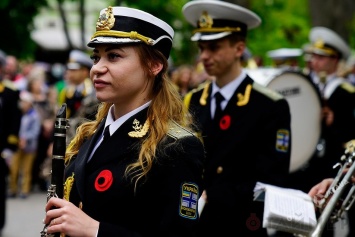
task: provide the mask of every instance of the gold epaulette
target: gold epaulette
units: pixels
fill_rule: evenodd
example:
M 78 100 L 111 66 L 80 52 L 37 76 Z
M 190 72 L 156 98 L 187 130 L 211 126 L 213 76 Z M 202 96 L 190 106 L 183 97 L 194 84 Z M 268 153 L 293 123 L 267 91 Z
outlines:
M 72 173 L 72 176 L 67 177 L 67 178 L 64 184 L 64 191 L 63 198 L 68 201 L 69 201 L 70 195 L 71 190 L 74 182 L 74 173 Z
M 260 84 L 256 82 L 254 82 L 253 85 L 253 89 L 265 95 L 269 98 L 275 101 L 279 100 L 283 98 L 283 96 L 277 92 Z
M 2 92 L 5 88 L 5 87 L 14 91 L 17 91 L 17 89 L 14 84 L 14 83 L 8 80 L 3 80 L 5 81 L 0 82 L 0 92 Z
M 4 80 L 3 85 L 4 83 L 4 86 L 14 91 L 17 91 L 17 89 L 15 85 L 12 81 L 8 80 Z
M 192 91 L 188 92 L 185 96 L 184 95 L 183 102 L 186 108 L 189 108 L 190 103 L 193 92 Z
M 355 87 L 349 83 L 347 82 L 345 82 L 341 84 L 341 88 L 342 88 L 350 93 L 355 93 Z
M 203 92 L 200 99 L 200 104 L 202 105 L 206 105 L 206 99 L 208 96 L 208 90 L 211 83 L 211 81 L 208 81 L 201 83 L 198 87 L 191 90 L 185 95 L 183 101 L 187 109 L 188 108 L 189 108 L 190 103 L 192 95 L 195 93 L 200 91 L 203 90 Z
M 244 105 L 248 104 L 250 98 L 251 88 L 252 90 L 252 85 L 250 84 L 249 83 L 246 87 L 244 94 L 240 93 L 237 94 L 238 102 L 237 101 L 237 106 L 244 106 Z
M 184 137 L 189 136 L 193 136 L 193 133 L 189 131 L 185 128 L 173 121 L 172 121 L 170 122 L 169 123 L 169 128 L 168 133 L 167 135 L 177 140 Z

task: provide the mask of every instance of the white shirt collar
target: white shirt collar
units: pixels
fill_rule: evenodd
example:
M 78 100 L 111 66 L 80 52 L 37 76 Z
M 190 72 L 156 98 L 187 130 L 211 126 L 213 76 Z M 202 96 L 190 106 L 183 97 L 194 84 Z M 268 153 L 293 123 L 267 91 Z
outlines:
M 225 99 L 225 101 L 229 101 L 233 95 L 236 90 L 246 77 L 246 73 L 244 69 L 243 69 L 238 77 L 223 87 L 221 88 L 219 88 L 215 82 L 216 81 L 211 82 L 213 83 L 211 97 L 214 98 L 215 93 L 220 92 Z
M 215 111 L 216 107 L 215 102 L 215 97 L 214 97 L 217 92 L 220 92 L 224 98 L 224 99 L 221 103 L 221 107 L 223 111 L 227 106 L 228 102 L 231 98 L 236 90 L 246 77 L 246 73 L 244 69 L 243 69 L 239 76 L 229 83 L 220 89 L 214 81 L 212 83 L 211 102 L 211 117 L 213 118 Z
M 109 129 L 110 133 L 111 136 L 124 122 L 135 114 L 136 114 L 146 108 L 151 104 L 151 101 L 148 101 L 148 102 L 137 108 L 128 113 L 121 117 L 116 120 L 114 120 L 113 111 L 114 113 L 114 105 L 111 106 L 109 110 L 105 124 L 105 128 L 110 125 L 111 125 Z

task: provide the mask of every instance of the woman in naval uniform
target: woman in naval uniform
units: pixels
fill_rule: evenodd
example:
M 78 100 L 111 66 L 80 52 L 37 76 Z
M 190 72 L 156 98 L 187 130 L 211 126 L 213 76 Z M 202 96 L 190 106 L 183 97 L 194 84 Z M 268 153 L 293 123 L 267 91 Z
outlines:
M 85 123 L 79 127 L 78 132 L 69 145 L 66 152 L 65 186 L 63 199 L 53 197 L 47 202 L 44 222 L 47 226 L 47 233 L 59 232 L 71 237 L 78 236 L 190 236 L 198 219 L 197 203 L 201 193 L 202 165 L 204 150 L 200 139 L 190 132 L 189 116 L 177 92 L 167 77 L 167 62 L 172 44 L 174 30 L 163 21 L 145 12 L 135 9 L 123 7 L 109 7 L 102 10 L 96 26 L 96 32 L 87 46 L 94 48 L 92 58 L 94 63 L 90 75 L 95 87 L 97 98 L 102 102 L 95 121 Z

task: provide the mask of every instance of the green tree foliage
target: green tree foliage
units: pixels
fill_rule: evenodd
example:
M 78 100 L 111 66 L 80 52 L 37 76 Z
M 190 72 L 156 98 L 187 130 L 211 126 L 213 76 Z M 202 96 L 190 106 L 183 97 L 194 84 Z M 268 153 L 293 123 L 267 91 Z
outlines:
M 2 37 L 0 37 L 0 48 L 8 54 L 12 54 L 20 58 L 25 59 L 33 57 L 34 52 L 36 48 L 35 44 L 30 37 L 30 33 L 33 28 L 33 18 L 38 12 L 41 6 L 45 6 L 47 4 L 46 0 L 0 0 L 0 18 L 2 33 Z
M 261 25 L 257 28 L 250 30 L 247 44 L 253 55 L 263 57 L 265 65 L 271 65 L 271 60 L 266 55 L 267 51 L 282 48 L 301 48 L 304 44 L 308 43 L 308 35 L 311 27 L 309 10 L 308 5 L 308 0 L 289 1 L 279 0 L 267 0 L 265 1 L 252 1 L 250 9 L 260 16 L 262 20 Z
M 260 16 L 262 20 L 261 25 L 257 28 L 253 29 L 248 32 L 248 40 L 247 45 L 251 52 L 255 56 L 260 56 L 263 60 L 265 64 L 271 64 L 271 60 L 266 55 L 267 51 L 283 47 L 296 48 L 302 47 L 308 40 L 308 35 L 310 27 L 310 18 L 308 4 L 308 0 L 289 1 L 279 0 L 271 0 L 255 1 L 249 0 L 249 8 Z M 150 1 L 134 0 L 128 1 L 121 1 L 121 4 L 141 9 L 151 13 L 163 19 L 173 26 L 175 33 L 174 50 L 173 48 L 172 57 L 175 64 L 194 63 L 197 56 L 197 48 L 196 43 L 190 41 L 192 27 L 186 21 L 182 13 L 182 7 L 189 0 L 154 0 Z
M 245 0 L 249 8 L 261 17 L 262 21 L 260 26 L 248 32 L 247 45 L 253 55 L 262 57 L 265 65 L 271 65 L 271 60 L 266 57 L 267 51 L 283 47 L 296 48 L 301 48 L 304 44 L 308 43 L 308 34 L 311 27 L 311 19 L 309 7 L 309 0 L 286 1 L 284 0 Z M 33 28 L 33 20 L 41 7 L 46 5 L 47 0 L 0 0 L 0 19 L 2 23 L 2 28 L 3 36 L 0 40 L 1 45 L 0 48 L 9 54 L 13 54 L 22 59 L 33 57 L 36 46 L 29 36 Z M 171 58 L 175 66 L 186 63 L 194 63 L 198 54 L 196 43 L 189 41 L 192 33 L 192 28 L 186 21 L 182 13 L 182 6 L 190 0 L 112 0 L 113 5 L 120 6 L 118 5 L 133 7 L 149 12 L 164 20 L 174 28 L 175 34 Z M 348 41 L 353 49 L 355 48 L 355 16 L 352 22 L 349 22 L 350 34 Z M 87 1 L 79 0 L 56 0 L 59 2 L 72 1 L 85 4 Z
M 126 6 L 137 8 L 150 13 L 164 20 L 174 28 L 175 33 L 172 52 L 171 53 L 171 59 L 174 64 L 178 65 L 184 63 L 194 63 L 196 58 L 197 50 L 196 46 L 190 41 L 192 27 L 186 22 L 182 13 L 182 7 L 189 0 L 152 0 L 148 1 L 136 0 L 132 0 L 128 1 L 122 1 L 118 4 Z

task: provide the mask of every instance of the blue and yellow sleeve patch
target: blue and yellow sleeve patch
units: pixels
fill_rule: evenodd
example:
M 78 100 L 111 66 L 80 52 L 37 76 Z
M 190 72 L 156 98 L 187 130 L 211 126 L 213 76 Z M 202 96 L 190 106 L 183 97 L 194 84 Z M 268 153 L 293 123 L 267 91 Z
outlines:
M 289 148 L 290 137 L 290 133 L 289 130 L 284 129 L 280 129 L 277 131 L 276 138 L 276 150 L 280 152 L 287 152 Z
M 196 219 L 197 217 L 197 210 L 198 196 L 199 192 L 198 190 L 198 186 L 192 183 L 183 183 L 181 186 L 181 192 L 180 203 L 179 212 L 180 216 L 185 217 L 183 218 Z

